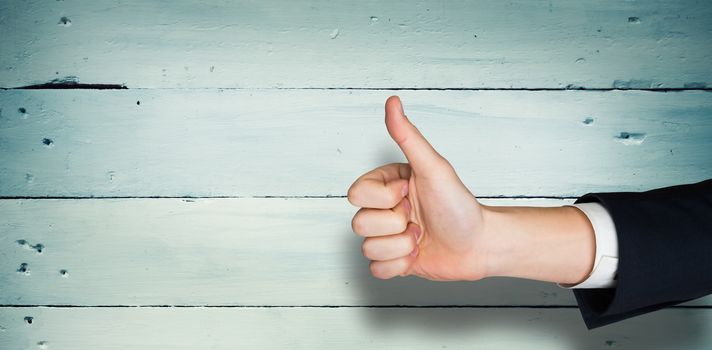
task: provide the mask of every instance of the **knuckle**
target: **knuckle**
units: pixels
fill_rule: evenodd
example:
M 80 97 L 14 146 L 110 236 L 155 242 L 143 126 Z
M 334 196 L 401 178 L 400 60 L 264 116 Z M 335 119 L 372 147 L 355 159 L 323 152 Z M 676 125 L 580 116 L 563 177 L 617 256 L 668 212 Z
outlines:
M 407 234 L 408 236 L 406 242 L 406 248 L 408 253 L 412 252 L 415 248 L 417 245 L 417 243 L 414 236 L 411 234 Z
M 358 206 L 358 200 L 356 188 L 355 183 L 348 189 L 347 195 L 347 199 L 349 203 L 355 206 Z
M 388 191 L 388 196 L 389 206 L 394 207 L 398 205 L 402 199 L 398 189 L 396 189 L 392 186 L 389 186 Z
M 373 241 L 370 239 L 365 239 L 361 246 L 362 254 L 366 257 L 370 259 L 371 259 L 372 253 L 371 242 Z
M 351 224 L 353 232 L 359 235 L 363 235 L 364 233 L 363 228 L 364 230 L 363 223 L 363 216 L 359 210 L 354 216 L 351 222 Z
M 389 277 L 385 275 L 385 272 L 381 265 L 382 264 L 378 264 L 375 262 L 371 262 L 369 266 L 370 271 L 373 276 L 380 279 L 386 279 Z
M 407 228 L 408 223 L 409 221 L 407 217 L 404 216 L 406 215 L 401 215 L 403 216 L 399 216 L 397 224 L 397 232 L 404 232 Z
M 451 169 L 454 169 L 452 165 L 446 158 L 441 155 L 438 154 L 438 163 L 440 167 Z
M 404 277 L 409 276 L 411 273 L 411 268 L 408 266 L 406 266 L 406 267 L 403 271 L 399 273 L 399 276 Z
M 435 163 L 436 164 L 439 166 L 449 166 L 450 164 L 448 160 L 440 154 L 436 152 Z

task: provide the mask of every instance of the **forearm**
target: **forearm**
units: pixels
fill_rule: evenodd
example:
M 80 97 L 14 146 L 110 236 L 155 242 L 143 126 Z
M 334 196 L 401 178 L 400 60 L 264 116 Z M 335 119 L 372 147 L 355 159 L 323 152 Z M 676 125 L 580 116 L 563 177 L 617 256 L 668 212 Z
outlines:
M 592 269 L 595 256 L 595 238 L 593 229 L 587 217 L 575 207 L 506 207 L 484 206 L 483 219 L 488 242 L 487 257 L 487 276 L 506 276 L 569 284 L 577 283 L 586 279 Z

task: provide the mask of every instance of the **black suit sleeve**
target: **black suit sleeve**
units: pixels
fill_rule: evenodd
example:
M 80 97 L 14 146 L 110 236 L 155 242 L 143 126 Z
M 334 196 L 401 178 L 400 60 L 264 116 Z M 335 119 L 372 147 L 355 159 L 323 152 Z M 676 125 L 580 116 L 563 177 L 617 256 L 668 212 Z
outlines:
M 612 217 L 618 235 L 619 257 L 616 288 L 603 289 L 574 289 L 574 293 L 586 325 L 591 329 L 707 295 L 712 293 L 712 179 L 696 183 L 662 188 L 641 192 L 589 193 L 579 198 L 575 203 L 597 202 L 606 208 Z

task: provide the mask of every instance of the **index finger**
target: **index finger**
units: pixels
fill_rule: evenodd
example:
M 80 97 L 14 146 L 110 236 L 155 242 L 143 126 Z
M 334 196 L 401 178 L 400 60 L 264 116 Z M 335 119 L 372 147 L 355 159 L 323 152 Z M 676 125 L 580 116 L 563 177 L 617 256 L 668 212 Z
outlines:
M 410 166 L 406 163 L 391 163 L 372 170 L 359 177 L 351 186 L 348 191 L 348 199 L 350 203 L 356 206 L 366 208 L 386 209 L 395 207 L 407 194 L 409 181 L 411 172 Z

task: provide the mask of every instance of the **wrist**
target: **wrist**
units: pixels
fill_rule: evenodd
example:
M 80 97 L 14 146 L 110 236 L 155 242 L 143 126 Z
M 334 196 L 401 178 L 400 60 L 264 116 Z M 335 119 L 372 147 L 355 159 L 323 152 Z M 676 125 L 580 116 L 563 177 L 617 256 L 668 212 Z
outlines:
M 485 242 L 485 273 L 486 277 L 499 276 L 515 277 L 560 283 L 577 283 L 587 278 L 592 269 L 595 256 L 595 239 L 593 229 L 587 217 L 575 207 L 509 207 L 483 206 L 483 237 Z

